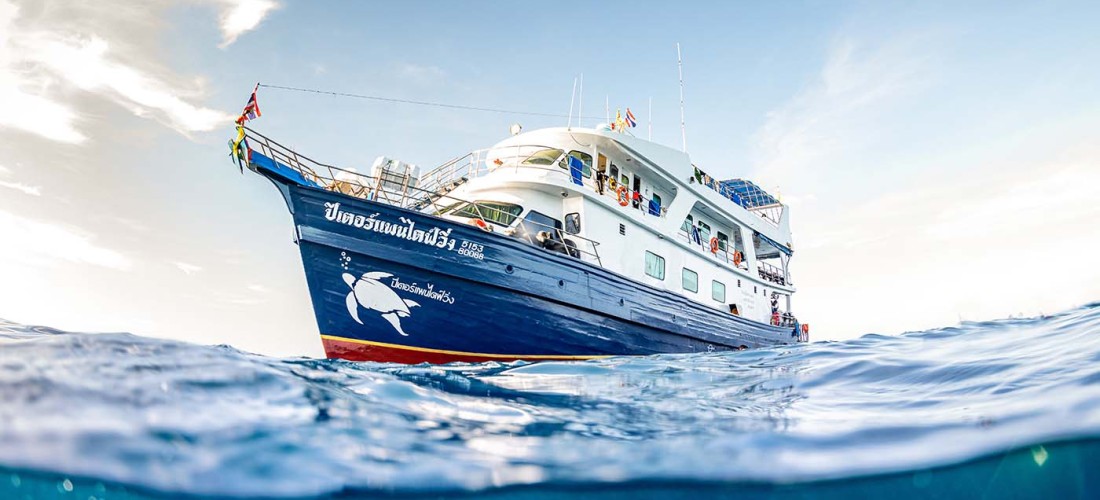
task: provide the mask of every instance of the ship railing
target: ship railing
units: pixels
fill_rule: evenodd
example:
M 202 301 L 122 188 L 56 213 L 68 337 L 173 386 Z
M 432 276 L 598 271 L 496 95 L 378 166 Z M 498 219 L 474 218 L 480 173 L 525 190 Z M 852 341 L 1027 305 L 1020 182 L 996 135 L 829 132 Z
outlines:
M 784 271 L 780 268 L 762 261 L 758 261 L 757 264 L 759 277 L 779 285 L 788 285 L 789 280 Z
M 706 240 L 700 236 L 700 241 L 696 243 L 690 233 L 684 229 L 680 229 L 677 234 L 690 245 L 697 247 L 704 253 L 709 255 L 714 259 L 727 264 L 732 267 L 745 271 L 749 271 L 749 266 L 744 253 L 730 247 L 728 242 L 724 245 L 720 244 L 717 251 L 711 252 L 709 245 L 709 240 Z M 737 254 L 740 254 L 739 259 Z
M 696 168 L 696 172 L 703 175 L 698 183 L 720 194 L 722 197 L 732 201 L 740 206 L 762 218 L 774 226 L 778 227 L 785 207 L 781 203 L 757 204 L 759 200 L 750 197 L 747 202 L 739 203 L 732 200 L 739 199 L 745 199 L 745 193 L 739 193 L 732 188 L 724 185 L 716 179 L 710 177 Z
M 583 261 L 593 262 L 602 268 L 602 261 L 598 252 L 599 242 L 582 236 L 565 231 L 561 228 L 549 225 L 528 219 L 523 219 L 521 223 L 514 228 L 510 227 L 502 230 L 505 235 L 519 238 L 539 247 L 555 250 Z M 461 202 L 458 207 L 451 205 L 441 209 L 449 213 L 463 212 L 462 217 L 470 215 L 473 223 L 477 218 L 486 223 L 485 227 L 493 227 L 489 225 L 504 218 L 514 218 L 515 216 L 494 207 L 470 202 Z M 538 233 L 546 231 L 546 242 L 540 241 Z
M 563 172 L 552 165 L 540 165 L 527 163 L 535 152 L 546 150 L 560 149 L 542 145 L 528 144 L 477 150 L 450 160 L 420 176 L 419 187 L 429 191 L 435 191 L 451 189 L 471 180 L 501 169 L 528 169 L 559 172 Z
M 379 202 L 407 209 L 438 215 L 454 211 L 463 206 L 471 207 L 470 223 L 478 219 L 485 223 L 484 227 L 492 227 L 505 217 L 515 217 L 494 207 L 452 196 L 447 192 L 454 187 L 443 185 L 430 190 L 411 176 L 386 173 L 377 177 L 319 162 L 303 155 L 245 126 L 248 147 L 280 164 L 284 165 L 299 173 L 306 180 L 321 188 L 362 199 Z M 524 219 L 523 224 L 538 226 L 549 233 L 553 239 L 566 245 L 568 254 L 579 259 L 593 262 L 602 267 L 602 262 L 598 253 L 599 242 L 579 235 L 565 233 L 559 228 Z M 479 151 L 447 162 L 454 165 L 468 165 L 479 161 Z M 539 246 L 535 235 L 511 234 Z M 472 167 L 464 170 L 471 175 L 485 175 Z M 462 168 L 444 165 L 432 172 L 444 167 L 458 173 Z M 542 168 L 537 166 L 525 166 L 522 168 Z M 433 179 L 444 179 L 441 175 Z

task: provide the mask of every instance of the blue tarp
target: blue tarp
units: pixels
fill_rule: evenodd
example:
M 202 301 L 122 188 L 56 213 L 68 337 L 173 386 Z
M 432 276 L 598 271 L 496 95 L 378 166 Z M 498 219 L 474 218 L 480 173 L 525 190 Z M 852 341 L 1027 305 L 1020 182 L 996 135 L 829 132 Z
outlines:
M 739 179 L 731 179 L 719 182 L 719 192 L 732 201 L 747 209 L 768 205 L 779 204 L 778 200 L 750 181 Z
M 573 182 L 578 185 L 583 185 L 582 180 L 582 173 L 584 166 L 583 162 L 578 158 L 573 156 L 569 156 L 569 165 L 571 177 Z

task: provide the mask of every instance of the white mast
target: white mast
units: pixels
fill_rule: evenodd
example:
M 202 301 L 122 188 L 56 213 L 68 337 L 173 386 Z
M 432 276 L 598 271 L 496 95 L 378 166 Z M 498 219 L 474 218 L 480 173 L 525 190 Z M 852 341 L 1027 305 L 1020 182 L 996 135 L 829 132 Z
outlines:
M 684 99 L 683 86 L 682 63 L 680 48 L 680 44 L 677 42 L 677 51 L 680 88 L 680 102 L 681 120 L 682 142 L 682 150 L 686 153 L 686 129 L 684 115 Z
M 575 76 L 571 96 L 569 115 L 567 125 L 567 129 L 571 128 L 571 121 L 573 116 L 574 102 L 576 97 L 577 85 L 577 79 Z
M 583 73 L 581 73 L 580 78 L 580 85 L 578 99 L 578 110 L 577 114 L 578 118 L 578 126 L 582 126 L 583 116 Z
M 610 124 L 609 105 L 609 96 L 605 95 L 605 120 L 607 124 Z
M 652 96 L 649 99 L 649 107 L 648 128 L 648 140 L 652 142 Z

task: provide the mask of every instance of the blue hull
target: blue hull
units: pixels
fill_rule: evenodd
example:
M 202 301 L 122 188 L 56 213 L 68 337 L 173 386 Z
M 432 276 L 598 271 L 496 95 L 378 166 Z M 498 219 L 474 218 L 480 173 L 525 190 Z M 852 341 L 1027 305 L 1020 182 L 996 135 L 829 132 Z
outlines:
M 519 240 L 444 219 L 304 185 L 266 172 L 283 193 L 293 214 L 314 310 L 328 357 L 414 363 L 506 359 L 579 359 L 613 355 L 642 355 L 658 353 L 681 353 L 761 347 L 794 342 L 790 328 L 766 325 L 697 304 L 677 294 L 652 287 L 562 254 L 548 251 Z

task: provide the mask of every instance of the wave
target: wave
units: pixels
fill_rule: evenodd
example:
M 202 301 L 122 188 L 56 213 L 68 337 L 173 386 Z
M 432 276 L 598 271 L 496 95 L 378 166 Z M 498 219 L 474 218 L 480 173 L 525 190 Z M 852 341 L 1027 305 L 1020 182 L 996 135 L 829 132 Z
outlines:
M 553 498 L 582 492 L 592 496 L 698 496 L 784 497 L 858 495 L 973 495 L 998 491 L 1017 497 L 1039 486 L 1071 497 L 1100 495 L 1094 471 L 1100 466 L 1100 302 L 1047 317 L 979 322 L 895 336 L 869 335 L 853 340 L 738 352 L 611 358 L 581 362 L 497 363 L 412 366 L 259 356 L 224 346 L 205 346 L 120 333 L 86 334 L 0 321 L 0 497 L 68 495 L 132 497 L 151 496 L 270 497 L 468 495 Z

